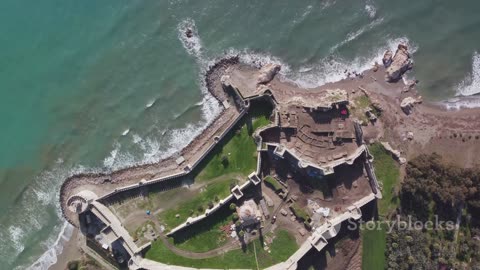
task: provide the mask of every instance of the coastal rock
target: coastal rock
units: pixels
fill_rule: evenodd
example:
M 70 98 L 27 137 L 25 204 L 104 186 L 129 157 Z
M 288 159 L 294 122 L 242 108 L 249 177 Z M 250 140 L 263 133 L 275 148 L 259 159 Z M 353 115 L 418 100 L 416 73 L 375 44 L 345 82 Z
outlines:
M 406 45 L 400 44 L 390 64 L 387 69 L 385 78 L 387 82 L 395 82 L 399 80 L 406 71 L 410 70 L 413 66 L 412 61 L 408 52 L 408 49 Z M 384 64 L 389 62 L 387 57 L 387 60 Z M 386 54 L 383 59 L 385 59 Z
M 228 89 L 228 88 L 232 87 L 230 80 L 230 76 L 228 75 L 222 75 L 220 80 L 221 84 L 224 89 Z
M 372 99 L 371 102 L 372 107 L 378 111 L 380 112 L 384 111 L 384 108 L 378 100 L 374 99 Z
M 391 50 L 387 50 L 384 55 L 382 61 L 385 68 L 388 68 L 391 64 L 393 60 L 392 61 L 393 55 L 393 54 Z
M 412 140 L 414 139 L 414 133 L 412 132 L 408 132 L 407 135 L 407 139 Z
M 271 81 L 277 73 L 281 70 L 281 66 L 277 64 L 272 63 L 264 65 L 260 70 L 257 79 L 257 84 L 265 84 Z
M 406 159 L 402 157 L 400 151 L 398 150 L 393 149 L 393 147 L 387 142 L 381 142 L 382 146 L 384 147 L 386 151 L 391 153 L 394 157 L 400 164 L 404 164 L 406 163 Z
M 407 114 L 407 115 L 411 113 L 413 108 L 415 104 L 422 103 L 422 97 L 417 98 L 411 97 L 407 97 L 403 99 L 400 105 L 405 114 Z

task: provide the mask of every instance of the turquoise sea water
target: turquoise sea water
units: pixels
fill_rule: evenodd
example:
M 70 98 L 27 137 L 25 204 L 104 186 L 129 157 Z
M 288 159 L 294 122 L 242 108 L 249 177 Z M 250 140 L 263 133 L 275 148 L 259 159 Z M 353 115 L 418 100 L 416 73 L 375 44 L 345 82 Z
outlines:
M 368 68 L 389 48 L 394 48 L 399 41 L 408 42 L 414 54 L 415 71 L 408 76 L 419 78 L 422 94 L 431 100 L 440 101 L 462 94 L 469 95 L 480 92 L 480 32 L 480 2 L 472 0 L 458 1 L 412 1 L 408 3 L 390 0 L 298 1 L 120 1 L 43 1 L 3 0 L 0 4 L 0 169 L 0 269 L 24 269 L 36 262 L 34 269 L 46 269 L 61 247 L 61 233 L 68 234 L 58 208 L 58 189 L 63 179 L 74 172 L 98 170 L 111 170 L 137 163 L 152 162 L 172 153 L 188 143 L 219 111 L 219 105 L 206 94 L 201 81 L 201 73 L 212 60 L 225 54 L 241 53 L 244 61 L 256 62 L 277 61 L 283 63 L 283 74 L 302 85 L 313 86 L 342 78 L 344 69 L 359 70 Z M 199 33 L 193 44 L 183 44 L 180 29 L 186 24 L 194 25 Z M 470 105 L 480 104 L 475 99 Z

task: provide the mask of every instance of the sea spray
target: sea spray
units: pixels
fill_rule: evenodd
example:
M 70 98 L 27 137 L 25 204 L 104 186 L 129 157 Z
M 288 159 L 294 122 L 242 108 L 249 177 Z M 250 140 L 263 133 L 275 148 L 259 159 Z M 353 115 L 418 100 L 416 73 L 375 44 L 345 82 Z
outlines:
M 42 270 L 47 269 L 51 266 L 57 262 L 58 256 L 62 253 L 65 243 L 70 240 L 73 233 L 74 228 L 72 225 L 65 221 L 57 238 L 47 251 L 40 257 L 30 266 L 26 270 Z
M 472 71 L 470 75 L 469 73 L 463 81 L 457 86 L 457 96 L 468 96 L 475 95 L 480 93 L 480 55 L 478 52 L 474 52 L 472 59 Z
M 364 8 L 365 10 L 365 11 L 370 18 L 374 18 L 376 15 L 377 14 L 377 10 L 372 0 L 367 0 Z
M 341 42 L 337 44 L 330 49 L 330 54 L 334 53 L 337 49 L 354 40 L 358 37 L 366 32 L 371 30 L 382 23 L 383 22 L 383 18 L 378 18 L 357 30 L 352 32 L 348 33 L 346 38 Z
M 194 20 L 188 18 L 181 21 L 177 27 L 177 35 L 179 40 L 187 53 L 195 58 L 200 70 L 198 77 L 198 84 L 203 95 L 202 100 L 194 105 L 201 106 L 202 116 L 202 120 L 196 123 L 191 123 L 182 128 L 171 130 L 166 130 L 160 134 L 163 138 L 166 135 L 165 142 L 160 143 L 159 139 L 149 137 L 143 138 L 136 134 L 133 135 L 133 141 L 143 152 L 143 156 L 139 159 L 135 157 L 130 153 L 126 151 L 122 151 L 122 145 L 118 140 L 114 142 L 110 155 L 104 159 L 104 168 L 108 171 L 118 170 L 136 164 L 150 164 L 155 163 L 174 154 L 185 147 L 209 125 L 222 110 L 217 100 L 211 95 L 206 86 L 204 77 L 208 69 L 217 59 L 206 57 L 203 52 L 204 51 L 200 37 Z M 178 118 L 191 108 L 187 108 L 184 112 L 178 114 L 173 118 Z M 151 107 L 155 102 L 147 103 L 147 108 Z M 123 136 L 129 134 L 124 132 Z

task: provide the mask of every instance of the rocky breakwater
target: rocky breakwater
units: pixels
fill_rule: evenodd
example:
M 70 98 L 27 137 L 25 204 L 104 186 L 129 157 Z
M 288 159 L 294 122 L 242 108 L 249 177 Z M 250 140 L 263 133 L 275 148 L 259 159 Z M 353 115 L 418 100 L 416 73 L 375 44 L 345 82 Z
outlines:
M 175 155 L 150 164 L 136 164 L 129 167 L 110 172 L 98 172 L 76 174 L 68 177 L 63 183 L 60 189 L 59 199 L 62 212 L 65 219 L 74 226 L 78 227 L 78 215 L 68 209 L 68 199 L 74 195 L 86 190 L 93 192 L 99 198 L 106 194 L 110 193 L 116 189 L 129 185 L 136 184 L 143 180 L 149 180 L 159 178 L 184 172 L 182 167 L 176 163 L 176 158 L 181 155 L 189 151 L 196 144 L 202 143 L 200 139 L 202 135 L 198 136 L 183 149 L 179 149 L 179 152 Z M 209 67 L 205 74 L 205 84 L 209 92 L 219 101 L 219 94 L 221 94 L 220 77 L 228 67 L 238 64 L 239 60 L 237 55 L 232 57 L 224 58 L 217 61 Z M 208 130 L 213 128 L 218 119 L 222 117 L 221 113 L 215 120 L 206 127 L 203 134 Z
M 385 80 L 388 82 L 395 82 L 401 79 L 403 74 L 407 71 L 413 68 L 413 62 L 408 51 L 408 47 L 403 44 L 399 44 L 394 56 L 392 56 L 392 52 L 389 50 L 386 51 L 382 60 L 386 70 Z

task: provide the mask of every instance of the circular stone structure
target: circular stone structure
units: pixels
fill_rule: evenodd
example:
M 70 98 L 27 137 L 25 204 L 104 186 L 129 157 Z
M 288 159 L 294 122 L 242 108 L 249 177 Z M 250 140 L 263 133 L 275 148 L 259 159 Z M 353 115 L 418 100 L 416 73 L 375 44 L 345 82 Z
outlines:
M 77 214 L 80 214 L 87 210 L 89 203 L 98 198 L 96 194 L 91 191 L 87 190 L 83 190 L 76 194 L 71 196 L 67 201 L 67 206 L 69 210 L 70 211 Z

